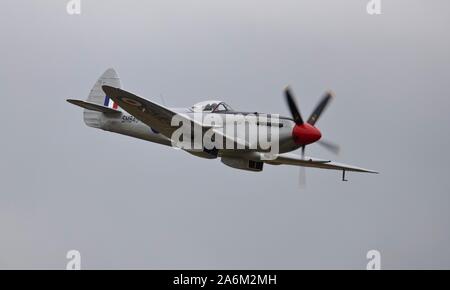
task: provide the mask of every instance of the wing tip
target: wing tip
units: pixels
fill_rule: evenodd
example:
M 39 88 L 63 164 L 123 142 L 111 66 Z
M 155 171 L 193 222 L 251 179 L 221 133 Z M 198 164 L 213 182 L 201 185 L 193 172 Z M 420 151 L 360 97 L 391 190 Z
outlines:
M 331 97 L 331 98 L 335 98 L 336 95 L 334 91 L 330 89 L 328 89 L 325 93 Z
M 380 174 L 380 172 L 372 170 L 364 169 L 360 172 L 367 173 L 376 174 Z

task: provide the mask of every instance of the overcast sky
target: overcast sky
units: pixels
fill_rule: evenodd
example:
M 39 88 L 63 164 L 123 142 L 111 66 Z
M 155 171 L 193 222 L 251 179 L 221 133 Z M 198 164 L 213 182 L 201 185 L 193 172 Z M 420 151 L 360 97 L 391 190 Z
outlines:
M 82 253 L 82 268 L 149 268 L 268 269 L 341 268 L 365 269 L 367 250 L 380 250 L 382 268 L 450 268 L 450 134 L 450 81 L 449 0 L 382 0 L 382 15 L 368 16 L 365 0 L 225 0 L 221 1 L 179 0 L 144 1 L 134 0 L 82 0 L 81 15 L 68 16 L 64 0 L 3 0 L 0 11 L 0 95 L 2 100 L 0 158 L 0 268 L 65 268 L 67 250 L 76 249 Z M 348 174 L 349 183 L 340 182 L 340 172 L 307 169 L 307 189 L 298 188 L 299 168 L 287 166 L 266 166 L 261 174 L 227 168 L 217 160 L 205 160 L 159 145 L 86 127 L 82 120 L 82 110 L 65 102 L 65 98 L 85 99 L 99 75 L 109 67 L 114 67 L 120 75 L 124 88 L 159 103 L 163 97 L 168 106 L 184 107 L 206 99 L 222 99 L 238 110 L 289 114 L 282 95 L 283 88 L 289 83 L 294 90 L 303 114 L 307 116 L 326 89 L 333 89 L 337 97 L 317 124 L 325 137 L 340 144 L 343 151 L 336 157 L 316 145 L 307 147 L 308 155 L 335 160 L 381 171 L 381 175 Z

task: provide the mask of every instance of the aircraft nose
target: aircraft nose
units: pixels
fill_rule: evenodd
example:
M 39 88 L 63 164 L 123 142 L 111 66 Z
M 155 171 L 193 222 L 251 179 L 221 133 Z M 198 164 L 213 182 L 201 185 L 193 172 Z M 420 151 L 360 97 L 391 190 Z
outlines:
M 294 140 L 296 144 L 301 145 L 307 145 L 315 142 L 319 140 L 322 136 L 320 131 L 315 127 L 307 123 L 305 123 L 301 125 L 295 125 L 293 129 L 292 134 Z

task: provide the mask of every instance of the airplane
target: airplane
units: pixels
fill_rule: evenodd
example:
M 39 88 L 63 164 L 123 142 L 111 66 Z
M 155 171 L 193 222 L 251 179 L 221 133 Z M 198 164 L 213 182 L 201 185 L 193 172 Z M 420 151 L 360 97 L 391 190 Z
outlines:
M 225 123 L 218 127 L 234 126 L 237 116 L 249 116 L 256 119 L 260 113 L 237 112 L 224 102 L 219 100 L 209 100 L 198 103 L 188 108 L 170 108 L 138 96 L 121 88 L 121 81 L 116 71 L 111 67 L 105 71 L 97 81 L 91 90 L 86 101 L 71 99 L 67 99 L 68 103 L 84 108 L 83 119 L 87 126 L 137 138 L 167 146 L 174 146 L 173 134 L 179 127 L 171 125 L 172 118 L 177 117 L 190 123 L 202 132 L 210 129 L 216 135 L 233 144 L 233 148 L 209 149 L 203 146 L 199 149 L 181 148 L 187 152 L 198 157 L 210 159 L 220 158 L 222 163 L 232 168 L 255 172 L 263 171 L 264 164 L 275 165 L 290 165 L 342 171 L 342 180 L 347 181 L 345 176 L 346 172 L 377 173 L 376 171 L 323 159 L 305 156 L 305 149 L 307 145 L 318 143 L 335 153 L 339 152 L 339 147 L 331 142 L 321 140 L 322 135 L 320 131 L 315 125 L 323 112 L 333 98 L 333 93 L 327 92 L 318 104 L 313 112 L 305 122 L 296 103 L 291 89 L 287 87 L 284 93 L 292 117 L 280 116 L 276 122 L 256 122 L 249 125 L 259 127 L 254 129 L 272 129 L 272 125 L 277 127 L 279 136 L 278 152 L 266 159 L 267 151 L 258 146 L 249 148 L 246 136 L 236 135 L 231 136 L 226 134 L 216 126 L 202 123 L 195 119 L 194 114 L 198 113 L 226 117 Z M 301 148 L 301 156 L 291 152 Z

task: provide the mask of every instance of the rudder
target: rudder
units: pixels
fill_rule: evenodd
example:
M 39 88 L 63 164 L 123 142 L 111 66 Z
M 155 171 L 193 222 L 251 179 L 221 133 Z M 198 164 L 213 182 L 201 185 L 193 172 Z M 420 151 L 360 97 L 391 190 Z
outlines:
M 101 105 L 115 109 L 120 109 L 108 96 L 107 97 L 102 89 L 102 85 L 106 85 L 118 88 L 121 88 L 121 84 L 120 79 L 117 73 L 113 68 L 109 68 L 103 73 L 94 85 L 90 92 L 88 96 L 87 101 L 95 104 Z M 101 128 L 102 114 L 103 113 L 90 110 L 84 110 L 84 121 L 88 126 L 96 128 Z

